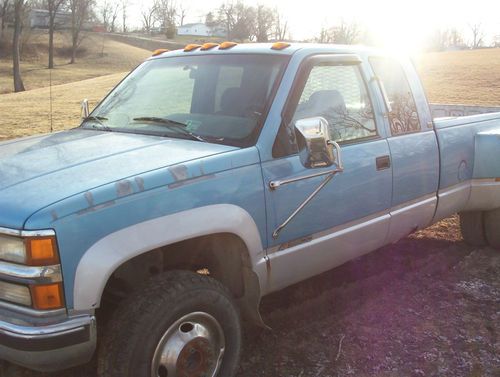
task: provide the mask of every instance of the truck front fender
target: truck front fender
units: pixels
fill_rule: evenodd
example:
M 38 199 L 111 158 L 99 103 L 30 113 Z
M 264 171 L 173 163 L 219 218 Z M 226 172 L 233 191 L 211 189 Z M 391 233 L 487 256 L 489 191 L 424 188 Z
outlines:
M 240 207 L 230 204 L 217 204 L 188 210 L 150 220 L 127 227 L 110 234 L 93 244 L 84 254 L 77 267 L 74 285 L 74 311 L 93 309 L 99 307 L 102 294 L 109 278 L 117 268 L 132 258 L 149 251 L 178 242 L 206 235 L 221 233 L 230 233 L 240 237 L 246 246 L 253 270 L 264 257 L 263 247 L 257 225 L 249 213 Z M 260 294 L 260 282 L 258 287 L 252 287 L 258 289 Z M 253 274 L 258 282 L 258 275 Z

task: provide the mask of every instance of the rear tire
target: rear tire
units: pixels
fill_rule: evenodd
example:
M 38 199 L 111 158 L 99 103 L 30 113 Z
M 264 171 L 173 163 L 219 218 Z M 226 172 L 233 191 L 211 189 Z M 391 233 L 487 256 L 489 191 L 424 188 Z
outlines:
M 133 294 L 123 302 L 113 315 L 104 334 L 98 353 L 98 377 L 216 377 L 234 377 L 238 367 L 241 345 L 241 322 L 237 308 L 228 290 L 219 282 L 209 277 L 186 271 L 172 271 L 160 274 L 149 281 L 147 285 Z
M 486 238 L 490 246 L 500 251 L 500 209 L 496 209 L 491 211 L 486 212 L 484 216 L 484 224 L 485 228 Z
M 471 245 L 476 246 L 483 246 L 487 245 L 484 226 L 484 213 L 481 211 L 470 211 L 466 212 L 460 212 L 460 225 L 462 236 L 465 242 Z

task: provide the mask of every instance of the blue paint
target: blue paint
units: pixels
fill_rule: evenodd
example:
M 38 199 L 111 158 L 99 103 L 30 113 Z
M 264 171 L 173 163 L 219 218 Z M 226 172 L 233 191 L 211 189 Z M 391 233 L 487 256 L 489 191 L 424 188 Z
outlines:
M 435 120 L 436 130 L 440 151 L 440 190 L 473 178 L 496 178 L 495 174 L 498 170 L 498 161 L 495 156 L 500 148 L 500 144 L 499 139 L 493 136 L 485 137 L 485 132 L 498 130 L 500 119 L 499 114 L 487 114 L 483 115 L 466 117 L 468 122 L 464 124 L 464 120 L 460 118 L 445 118 Z M 475 164 L 475 154 L 476 152 L 481 161 Z M 476 166 L 476 172 L 474 172 L 474 166 Z
M 269 45 L 240 45 L 228 50 L 195 51 L 188 53 L 181 51 L 170 52 L 151 59 L 165 59 L 172 56 L 216 54 L 266 54 L 289 55 L 290 59 L 256 144 L 244 149 L 216 144 L 144 135 L 78 129 L 54 134 L 0 143 L 0 226 L 18 229 L 55 229 L 60 250 L 66 297 L 69 309 L 73 304 L 73 285 L 77 265 L 87 249 L 108 234 L 143 221 L 211 204 L 227 203 L 239 206 L 249 213 L 257 225 L 264 249 L 374 214 L 388 214 L 392 207 L 437 191 L 438 187 L 445 188 L 467 179 L 498 175 L 498 116 L 481 116 L 458 120 L 437 120 L 434 133 L 426 100 L 418 77 L 408 61 L 404 66 L 416 101 L 422 132 L 390 138 L 382 97 L 366 58 L 376 52 L 358 47 L 292 44 L 289 48 L 279 51 L 271 50 Z M 364 60 L 360 67 L 370 92 L 379 139 L 342 146 L 345 171 L 337 175 L 283 231 L 278 241 L 272 239 L 271 234 L 319 184 L 323 178 L 304 180 L 270 191 L 268 185 L 271 180 L 302 176 L 312 172 L 302 166 L 297 155 L 273 159 L 272 148 L 282 120 L 282 112 L 300 65 L 312 54 L 356 53 Z M 391 168 L 379 172 L 376 168 L 376 157 L 391 155 Z M 475 150 L 480 152 L 474 162 Z
M 409 201 L 420 198 L 428 194 L 435 193 L 438 187 L 439 171 L 439 161 L 438 148 L 434 131 L 429 131 L 392 137 L 388 139 L 393 165 L 393 192 L 392 207 Z
M 390 154 L 386 139 L 358 144 L 342 146 L 345 171 L 336 175 L 281 233 L 278 240 L 273 240 L 271 236 L 273 231 L 281 224 L 320 183 L 324 177 L 313 178 L 292 183 L 281 187 L 274 191 L 266 190 L 266 202 L 269 220 L 268 225 L 268 240 L 270 246 L 293 240 L 355 220 L 379 212 L 387 213 L 390 207 L 392 191 L 391 183 L 392 179 L 392 169 L 376 171 L 376 157 Z M 292 178 L 310 174 L 312 170 L 304 168 L 299 159 L 298 155 L 287 157 L 262 164 L 264 180 L 268 184 L 271 180 Z M 315 169 L 316 172 L 329 169 Z

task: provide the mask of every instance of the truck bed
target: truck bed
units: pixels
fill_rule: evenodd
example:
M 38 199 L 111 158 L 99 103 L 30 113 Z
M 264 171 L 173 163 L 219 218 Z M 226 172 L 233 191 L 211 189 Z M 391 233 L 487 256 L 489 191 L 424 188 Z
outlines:
M 434 114 L 446 110 L 449 116 L 435 118 L 434 123 L 440 150 L 440 180 L 438 196 L 439 200 L 438 207 L 434 221 L 444 218 L 450 213 L 468 210 L 485 210 L 500 207 L 500 108 L 491 107 L 487 108 L 475 106 L 430 105 Z

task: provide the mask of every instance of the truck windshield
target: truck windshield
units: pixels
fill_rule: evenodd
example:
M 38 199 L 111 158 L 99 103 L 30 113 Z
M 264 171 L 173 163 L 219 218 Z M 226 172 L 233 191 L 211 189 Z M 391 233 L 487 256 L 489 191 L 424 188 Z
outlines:
M 265 55 L 232 55 L 226 54 L 167 58 L 148 61 L 142 64 L 111 92 L 83 123 L 81 127 L 111 131 L 140 133 L 211 142 L 243 147 L 251 145 L 255 142 L 268 105 L 273 96 L 287 60 L 287 56 Z

